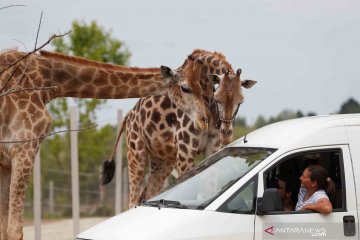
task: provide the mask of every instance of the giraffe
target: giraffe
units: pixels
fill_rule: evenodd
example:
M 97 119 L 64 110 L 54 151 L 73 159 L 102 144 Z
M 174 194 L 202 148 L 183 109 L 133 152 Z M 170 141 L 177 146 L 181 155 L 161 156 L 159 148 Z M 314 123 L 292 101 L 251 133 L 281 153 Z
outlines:
M 16 62 L 27 54 L 13 50 L 0 53 L 0 105 L 1 109 L 0 118 L 0 240 L 18 240 L 23 238 L 23 212 L 25 192 L 34 164 L 35 156 L 44 137 L 48 133 L 51 123 L 51 118 L 45 106 L 51 100 L 58 97 L 68 97 L 114 99 L 140 97 L 162 94 L 167 92 L 171 95 L 176 94 L 182 89 L 191 92 L 193 86 L 183 86 L 183 76 L 187 76 L 184 69 L 174 70 L 164 66 L 157 68 L 141 68 L 117 66 L 93 61 L 82 58 L 66 56 L 59 54 L 43 51 L 38 54 L 32 54 L 22 61 Z M 207 118 L 205 113 L 199 113 L 196 120 L 199 124 L 200 129 L 207 129 Z
M 241 87 L 251 88 L 257 81 L 240 79 L 241 69 L 235 75 L 231 66 L 222 54 L 198 49 L 192 52 L 191 57 L 203 60 L 203 66 L 201 74 L 201 79 L 203 91 L 203 96 L 206 100 L 209 113 L 209 128 L 207 132 L 201 132 L 194 127 L 194 122 L 180 109 L 175 104 L 171 104 L 171 97 L 166 95 L 141 98 L 135 106 L 126 116 L 120 129 L 119 138 L 126 125 L 127 133 L 126 139 L 128 150 L 128 157 L 130 192 L 129 207 L 133 207 L 143 199 L 147 199 L 159 192 L 170 172 L 176 167 L 180 176 L 193 168 L 195 155 L 202 153 L 207 156 L 219 150 L 222 144 L 228 144 L 232 138 L 232 124 L 238 108 L 244 100 Z M 144 181 L 145 169 L 150 162 L 148 184 L 141 190 Z M 109 182 L 113 176 L 114 168 L 108 171 L 104 166 L 103 175 L 111 175 L 105 183 Z M 214 93 L 214 87 L 217 83 L 219 86 Z M 141 115 L 150 116 L 141 119 Z M 163 108 L 164 105 L 172 107 Z

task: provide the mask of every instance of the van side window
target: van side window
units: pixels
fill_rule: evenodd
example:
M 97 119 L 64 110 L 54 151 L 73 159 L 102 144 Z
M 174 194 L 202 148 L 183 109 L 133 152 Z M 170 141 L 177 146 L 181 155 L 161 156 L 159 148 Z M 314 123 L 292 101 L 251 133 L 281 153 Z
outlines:
M 255 208 L 255 203 L 257 188 L 257 177 L 254 177 L 246 184 L 241 188 L 218 209 L 218 211 L 222 212 L 231 213 L 254 214 Z
M 343 165 L 343 161 L 341 149 L 320 149 L 317 151 L 309 151 L 295 154 L 291 156 L 288 156 L 264 173 L 264 189 L 271 188 L 277 188 L 280 196 L 281 196 L 283 204 L 283 211 L 288 213 L 295 212 L 294 208 L 297 202 L 300 185 L 300 181 L 299 179 L 304 169 L 309 165 L 318 164 L 324 167 L 328 171 L 330 179 L 334 181 L 336 188 L 336 194 L 330 198 L 333 207 L 333 211 L 342 211 L 346 209 L 345 202 L 345 187 Z

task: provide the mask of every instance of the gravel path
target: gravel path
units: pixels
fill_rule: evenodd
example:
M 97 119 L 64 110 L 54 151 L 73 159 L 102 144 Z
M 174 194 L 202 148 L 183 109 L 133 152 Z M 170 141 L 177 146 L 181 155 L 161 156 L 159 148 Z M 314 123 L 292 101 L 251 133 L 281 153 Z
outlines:
M 54 221 L 46 223 L 42 223 L 42 227 L 41 240 L 74 240 L 75 238 L 73 235 L 73 223 L 72 219 L 63 219 L 65 220 Z M 80 219 L 80 232 L 87 229 L 96 224 L 103 221 L 108 218 L 102 218 L 84 218 Z M 24 227 L 24 240 L 35 240 L 34 231 L 34 225 L 29 225 Z

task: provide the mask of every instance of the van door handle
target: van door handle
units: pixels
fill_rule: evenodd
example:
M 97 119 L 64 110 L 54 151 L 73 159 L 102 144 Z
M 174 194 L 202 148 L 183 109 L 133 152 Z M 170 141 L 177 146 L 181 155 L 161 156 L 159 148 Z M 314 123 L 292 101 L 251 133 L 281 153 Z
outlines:
M 344 235 L 347 236 L 355 236 L 356 232 L 355 227 L 355 220 L 354 216 L 344 216 L 343 219 Z

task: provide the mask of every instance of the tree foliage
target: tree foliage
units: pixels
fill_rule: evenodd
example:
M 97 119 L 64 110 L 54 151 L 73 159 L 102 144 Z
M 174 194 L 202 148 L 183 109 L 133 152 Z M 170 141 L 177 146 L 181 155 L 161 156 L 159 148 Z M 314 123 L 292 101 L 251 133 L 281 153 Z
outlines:
M 247 129 L 254 129 L 262 127 L 267 125 L 273 123 L 280 121 L 296 118 L 299 118 L 307 116 L 314 116 L 318 115 L 314 112 L 310 112 L 306 113 L 306 114 L 299 110 L 295 111 L 286 109 L 282 111 L 276 115 L 275 116 L 271 116 L 267 119 L 262 115 L 258 116 L 253 124 L 249 125 L 246 124 L 246 119 L 244 118 L 236 118 L 235 124 L 239 129 L 239 127 Z M 350 98 L 342 104 L 338 113 L 340 114 L 355 113 L 360 113 L 360 104 L 354 98 Z M 247 131 L 241 130 L 242 132 L 246 132 Z
M 55 48 L 55 51 L 63 53 L 68 55 L 81 56 L 90 59 L 105 62 L 121 65 L 127 65 L 131 55 L 123 42 L 112 37 L 111 35 L 111 31 L 107 31 L 102 28 L 93 20 L 89 25 L 84 22 L 74 20 L 72 24 L 72 30 L 70 34 L 67 42 L 64 38 L 55 39 L 52 43 Z
M 346 102 L 341 105 L 339 113 L 341 114 L 356 113 L 360 113 L 360 105 L 355 99 L 351 98 L 346 101 Z
M 69 55 L 84 57 L 93 60 L 121 65 L 127 65 L 131 54 L 123 42 L 112 37 L 110 31 L 105 30 L 94 21 L 89 24 L 80 21 L 74 20 L 72 24 L 72 30 L 67 39 L 62 38 L 54 39 L 52 46 L 54 47 L 54 51 Z M 106 100 L 94 99 L 74 99 L 75 102 L 80 110 L 80 123 L 85 124 L 91 124 L 96 118 L 95 111 L 103 106 L 106 102 Z M 49 109 L 54 119 L 53 124 L 53 128 L 64 127 L 68 121 L 68 100 L 64 98 L 53 100 L 49 105 Z
M 122 41 L 116 39 L 111 36 L 111 31 L 106 31 L 94 21 L 89 24 L 77 21 L 73 21 L 72 26 L 72 31 L 67 37 L 67 39 L 62 38 L 56 39 L 51 43 L 55 51 L 68 55 L 79 56 L 98 61 L 111 63 L 119 65 L 127 65 L 130 57 L 130 53 Z M 83 206 L 90 205 L 101 207 L 102 201 L 99 196 L 94 193 L 99 193 L 99 168 L 103 160 L 109 157 L 115 142 L 115 131 L 112 125 L 106 125 L 101 127 L 78 132 L 78 148 L 81 194 L 80 200 Z M 54 182 L 55 189 L 60 189 L 54 192 L 55 204 L 65 206 L 71 203 L 70 161 L 70 133 L 55 135 L 45 139 L 42 145 L 41 152 L 41 156 L 42 180 L 44 185 L 47 186 L 50 181 Z M 92 99 L 72 99 L 79 109 L 79 128 L 94 124 L 96 120 L 96 111 L 100 109 L 106 102 L 106 100 Z M 50 102 L 47 107 L 52 116 L 53 120 L 52 130 L 63 128 L 69 129 L 69 99 L 63 98 L 59 98 Z M 64 215 L 71 214 L 70 208 L 60 210 L 60 215 Z M 47 187 L 43 188 L 43 196 L 47 198 Z

